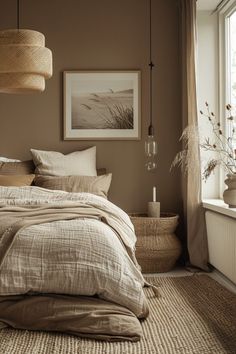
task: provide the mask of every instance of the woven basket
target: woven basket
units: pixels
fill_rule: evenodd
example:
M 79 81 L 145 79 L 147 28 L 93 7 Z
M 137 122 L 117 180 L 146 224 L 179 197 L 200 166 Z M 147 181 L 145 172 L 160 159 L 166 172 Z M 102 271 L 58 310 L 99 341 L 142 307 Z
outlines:
M 151 218 L 144 214 L 130 214 L 131 220 L 134 225 L 137 237 L 136 250 L 136 257 L 142 269 L 143 273 L 151 273 L 166 272 L 172 269 L 174 266 L 181 253 L 181 244 L 175 234 L 175 230 L 178 224 L 178 215 L 170 213 L 162 213 L 160 218 Z

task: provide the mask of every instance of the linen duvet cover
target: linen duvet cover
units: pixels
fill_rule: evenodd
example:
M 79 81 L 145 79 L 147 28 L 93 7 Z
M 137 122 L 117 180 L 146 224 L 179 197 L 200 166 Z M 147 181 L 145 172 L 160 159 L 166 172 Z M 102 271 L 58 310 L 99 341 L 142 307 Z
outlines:
M 138 318 L 145 318 L 148 314 L 147 302 L 143 290 L 144 280 L 134 255 L 136 238 L 132 224 L 127 214 L 112 203 L 101 197 L 86 193 L 72 193 L 48 190 L 37 187 L 0 187 L 0 322 L 2 326 L 7 325 L 19 328 L 55 330 L 103 339 L 121 339 L 138 340 L 142 334 Z

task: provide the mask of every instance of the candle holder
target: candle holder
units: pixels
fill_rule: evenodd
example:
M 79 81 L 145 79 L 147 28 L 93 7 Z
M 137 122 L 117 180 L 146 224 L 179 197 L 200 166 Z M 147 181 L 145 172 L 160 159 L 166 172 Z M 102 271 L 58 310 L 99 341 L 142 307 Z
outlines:
M 160 218 L 160 202 L 148 202 L 148 217 L 151 217 Z

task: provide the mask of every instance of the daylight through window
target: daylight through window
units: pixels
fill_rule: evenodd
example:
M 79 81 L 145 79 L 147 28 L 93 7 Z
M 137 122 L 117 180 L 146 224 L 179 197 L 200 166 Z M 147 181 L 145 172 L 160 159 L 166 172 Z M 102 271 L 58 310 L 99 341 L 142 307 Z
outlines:
M 230 101 L 233 106 L 236 106 L 236 9 L 231 16 L 229 18 L 229 85 L 228 90 L 229 88 L 229 95 Z

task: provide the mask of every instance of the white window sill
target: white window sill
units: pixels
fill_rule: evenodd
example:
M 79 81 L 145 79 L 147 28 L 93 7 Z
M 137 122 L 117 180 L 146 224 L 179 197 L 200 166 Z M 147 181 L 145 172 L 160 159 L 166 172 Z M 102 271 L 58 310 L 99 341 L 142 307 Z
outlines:
M 206 199 L 204 200 L 203 200 L 202 204 L 205 209 L 211 210 L 221 214 L 223 214 L 236 219 L 236 208 L 229 208 L 227 204 L 226 205 L 222 199 Z

